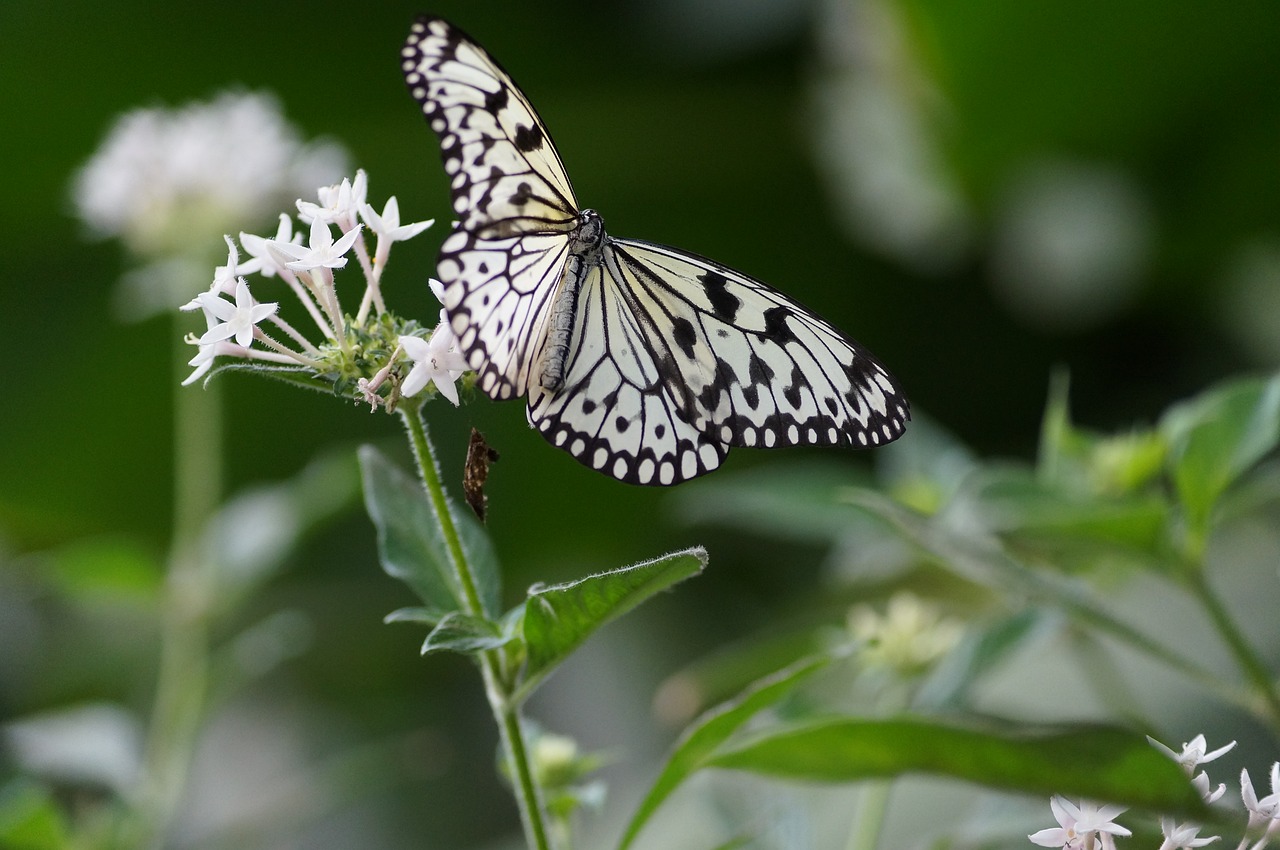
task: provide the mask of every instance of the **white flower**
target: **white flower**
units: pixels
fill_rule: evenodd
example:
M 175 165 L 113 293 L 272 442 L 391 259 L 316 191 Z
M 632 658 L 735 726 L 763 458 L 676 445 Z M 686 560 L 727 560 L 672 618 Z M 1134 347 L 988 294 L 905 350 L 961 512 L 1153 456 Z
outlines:
M 306 271 L 323 267 L 333 269 L 345 267 L 347 260 L 344 255 L 348 252 L 359 235 L 360 227 L 356 226 L 344 234 L 335 243 L 328 225 L 319 216 L 311 221 L 309 245 L 305 247 L 298 245 L 273 241 L 271 245 L 282 253 L 295 258 L 286 264 L 288 268 L 297 271 Z
M 1272 794 L 1258 800 L 1247 769 L 1242 770 L 1241 779 L 1242 800 L 1249 813 L 1249 826 L 1252 828 L 1275 819 L 1280 812 L 1280 763 L 1274 763 L 1271 769 L 1270 776 Z
M 1171 757 L 1181 765 L 1190 777 L 1198 766 L 1216 760 L 1236 746 L 1236 742 L 1232 741 L 1220 748 L 1211 752 L 1206 752 L 1207 746 L 1206 739 L 1203 734 L 1198 734 L 1189 742 L 1184 743 L 1180 753 L 1173 750 L 1155 739 L 1148 736 L 1148 741 L 1159 750 Z
M 444 303 L 444 294 L 445 288 L 442 282 L 434 278 L 429 278 L 428 282 L 430 290 L 439 302 Z
M 196 251 L 192 247 L 264 216 L 268 211 L 339 170 L 345 155 L 333 145 L 305 145 L 296 130 L 286 122 L 275 99 L 267 94 L 226 93 L 210 102 L 198 102 L 176 109 L 149 108 L 132 111 L 120 117 L 97 152 L 76 176 L 73 193 L 79 216 L 99 235 L 121 237 L 139 256 L 154 257 Z
M 908 592 L 900 592 L 891 597 L 883 616 L 867 605 L 856 606 L 849 614 L 849 629 L 854 636 L 865 642 L 860 657 L 863 664 L 869 667 L 885 667 L 902 675 L 914 675 L 927 669 L 954 648 L 964 633 L 959 621 L 941 615 L 937 607 Z
M 239 346 L 248 347 L 252 343 L 255 326 L 278 310 L 278 303 L 255 303 L 246 282 L 242 277 L 236 284 L 234 305 L 222 298 L 207 292 L 199 296 L 200 305 L 206 312 L 206 316 L 211 315 L 222 321 L 212 325 L 198 340 L 201 346 L 233 338 Z
M 454 348 L 456 340 L 441 310 L 441 320 L 428 342 L 418 337 L 400 336 L 399 341 L 405 352 L 415 362 L 413 367 L 401 385 L 401 394 L 407 397 L 414 396 L 429 384 L 435 383 L 438 392 L 456 406 L 460 403 L 454 381 L 469 368 L 464 358 Z
M 317 192 L 321 204 L 297 200 L 297 207 L 300 219 L 305 223 L 313 223 L 318 220 L 323 222 L 336 224 L 345 232 L 355 225 L 357 213 L 365 203 L 367 192 L 367 176 L 365 170 L 359 169 L 353 182 L 345 177 L 340 184 L 320 187 Z
M 1113 822 L 1114 818 L 1126 810 L 1122 806 L 1101 806 L 1085 801 L 1077 806 L 1059 795 L 1051 798 L 1051 809 L 1060 827 L 1044 829 L 1028 836 L 1029 840 L 1038 846 L 1068 848 L 1083 848 L 1093 835 L 1097 835 L 1104 845 L 1111 843 L 1114 835 L 1127 836 L 1131 834 L 1129 830 Z
M 405 225 L 401 225 L 397 198 L 393 195 L 386 202 L 383 213 L 379 215 L 369 204 L 363 204 L 360 208 L 360 215 L 369 228 L 378 236 L 374 262 L 375 266 L 381 266 L 385 264 L 392 243 L 412 238 L 434 224 L 434 219 Z
M 1207 805 L 1215 802 L 1225 794 L 1226 788 L 1225 783 L 1220 783 L 1216 789 L 1211 790 L 1210 780 L 1206 772 L 1202 771 L 1192 780 L 1192 785 Z
M 289 216 L 282 213 L 279 217 L 279 224 L 275 237 L 263 237 L 241 231 L 239 235 L 241 244 L 249 255 L 256 260 L 261 261 L 260 273 L 265 277 L 278 275 L 284 266 L 278 260 L 278 256 L 269 250 L 269 243 L 300 245 L 301 235 L 294 232 L 292 222 Z
M 1199 832 L 1202 827 L 1194 824 L 1186 824 L 1180 825 L 1168 818 L 1161 818 L 1161 824 L 1164 840 L 1160 846 L 1160 850 L 1190 850 L 1190 848 L 1199 848 L 1218 840 L 1219 836 L 1211 836 L 1204 838 L 1197 838 Z

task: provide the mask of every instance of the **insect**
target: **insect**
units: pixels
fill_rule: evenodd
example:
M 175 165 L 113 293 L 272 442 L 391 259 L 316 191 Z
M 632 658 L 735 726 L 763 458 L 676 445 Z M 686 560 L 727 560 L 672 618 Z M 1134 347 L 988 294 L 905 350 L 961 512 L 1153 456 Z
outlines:
M 886 444 L 901 435 L 910 416 L 908 402 L 889 373 L 868 351 L 782 292 L 716 262 L 675 248 L 607 235 L 599 213 L 580 208 L 550 135 L 527 98 L 496 60 L 462 31 L 442 19 L 423 16 L 415 22 L 401 54 L 405 81 L 439 140 L 457 222 L 442 245 L 437 263 L 448 320 L 483 392 L 498 400 L 527 396 L 527 419 L 546 439 L 588 466 L 631 484 L 673 485 L 718 468 L 731 446 L 839 445 L 859 448 Z

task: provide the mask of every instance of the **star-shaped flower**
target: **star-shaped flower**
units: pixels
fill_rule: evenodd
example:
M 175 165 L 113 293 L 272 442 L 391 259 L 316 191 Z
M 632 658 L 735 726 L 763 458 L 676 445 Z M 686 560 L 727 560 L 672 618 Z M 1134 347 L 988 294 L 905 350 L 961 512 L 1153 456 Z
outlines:
M 307 247 L 290 243 L 271 241 L 271 247 L 288 256 L 292 256 L 294 260 L 287 263 L 287 267 L 295 271 L 306 271 L 324 267 L 335 269 L 344 267 L 347 262 L 345 255 L 351 248 L 360 232 L 360 226 L 354 227 L 335 241 L 327 223 L 317 217 L 311 223 L 309 243 Z
M 248 347 L 252 343 L 255 325 L 277 312 L 279 303 L 255 303 L 245 280 L 241 278 L 236 282 L 234 304 L 210 292 L 202 293 L 198 299 L 207 316 L 211 316 L 222 321 L 210 325 L 209 329 L 199 338 L 199 345 L 203 346 L 233 338 L 239 346 Z
M 456 406 L 460 403 L 454 382 L 469 367 L 462 355 L 454 349 L 456 340 L 441 310 L 440 322 L 429 340 L 411 336 L 400 336 L 399 341 L 405 352 L 415 362 L 413 367 L 401 385 L 401 395 L 412 397 L 433 382 L 438 392 Z
M 1038 846 L 1076 849 L 1083 847 L 1091 835 L 1097 834 L 1105 845 L 1110 843 L 1110 835 L 1127 836 L 1131 834 L 1129 830 L 1113 822 L 1114 818 L 1125 811 L 1124 807 L 1110 805 L 1102 807 L 1084 800 L 1077 806 L 1059 795 L 1051 798 L 1051 809 L 1060 827 L 1044 829 L 1027 837 Z

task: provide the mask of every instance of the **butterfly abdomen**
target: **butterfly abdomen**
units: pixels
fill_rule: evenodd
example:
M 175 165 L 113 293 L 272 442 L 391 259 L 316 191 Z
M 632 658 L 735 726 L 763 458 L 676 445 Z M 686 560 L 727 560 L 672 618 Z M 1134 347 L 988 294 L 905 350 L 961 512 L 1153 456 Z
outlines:
M 600 263 L 600 249 L 605 237 L 602 220 L 594 210 L 585 210 L 578 216 L 578 224 L 571 235 L 567 261 L 553 303 L 539 379 L 542 386 L 551 392 L 560 389 L 564 382 L 564 373 L 578 307 L 578 298 L 584 281 L 592 268 Z

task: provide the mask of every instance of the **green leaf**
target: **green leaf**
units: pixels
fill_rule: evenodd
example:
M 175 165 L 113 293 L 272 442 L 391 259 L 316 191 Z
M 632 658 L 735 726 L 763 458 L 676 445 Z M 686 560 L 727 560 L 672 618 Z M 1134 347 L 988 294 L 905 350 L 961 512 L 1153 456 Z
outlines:
M 372 446 L 362 446 L 359 452 L 367 511 L 377 530 L 380 562 L 388 574 L 407 583 L 430 610 L 444 613 L 461 610 L 462 606 L 452 560 L 442 531 L 421 483 L 397 468 Z M 499 606 L 500 586 L 498 562 L 488 534 L 469 511 L 458 509 L 450 500 L 449 510 L 479 590 L 486 613 L 495 614 Z
M 1280 443 L 1280 375 L 1266 379 L 1246 379 L 1223 384 L 1169 410 L 1159 425 L 1170 445 L 1169 463 L 1178 496 L 1185 510 L 1195 546 L 1202 545 L 1207 534 L 1212 512 L 1219 498 L 1236 480 Z
M 492 621 L 452 611 L 444 617 L 429 634 L 424 643 L 421 651 L 423 655 L 437 651 L 452 651 L 466 654 L 500 647 L 514 639 L 514 635 L 504 634 L 500 626 Z
M 47 790 L 27 779 L 20 778 L 12 781 L 0 789 L 0 847 L 16 850 L 59 850 L 69 845 L 69 838 L 63 818 L 54 800 Z
M 710 710 L 687 728 L 671 752 L 663 769 L 630 821 L 619 844 L 619 850 L 629 847 L 650 817 L 684 780 L 708 763 L 717 748 L 755 714 L 784 698 L 802 681 L 827 663 L 829 658 L 823 656 L 803 660 L 757 682 L 737 697 Z
M 702 571 L 707 563 L 707 553 L 700 546 L 691 549 L 666 555 L 654 560 L 562 584 L 547 587 L 535 585 L 529 592 L 525 605 L 523 632 L 528 655 L 523 680 L 515 696 L 517 703 L 528 697 L 548 674 L 596 630 L 660 592 Z
M 842 718 L 769 731 L 741 745 L 717 753 L 708 762 L 712 766 L 805 781 L 844 782 L 917 773 L 947 776 L 991 787 L 1046 797 L 1056 794 L 1093 799 L 1172 813 L 1204 813 L 1200 798 L 1176 763 L 1156 750 L 1141 735 L 1119 728 L 1098 726 L 1013 733 L 950 726 L 923 719 L 862 720 Z

